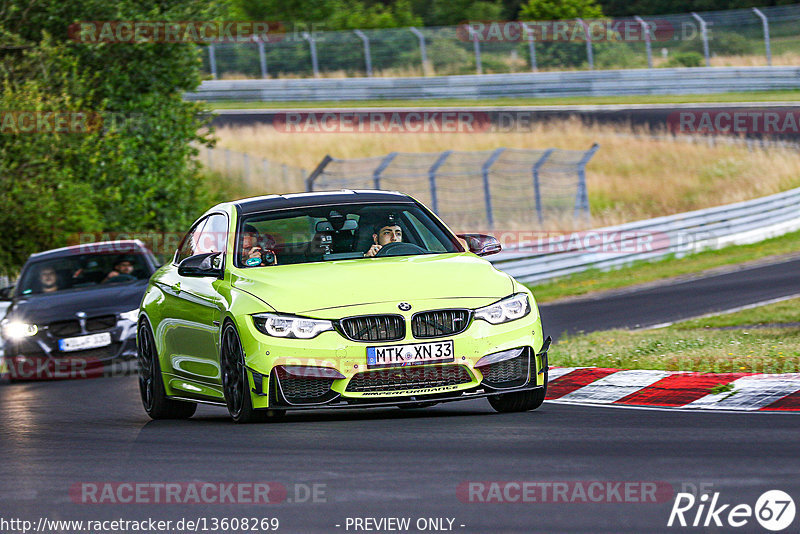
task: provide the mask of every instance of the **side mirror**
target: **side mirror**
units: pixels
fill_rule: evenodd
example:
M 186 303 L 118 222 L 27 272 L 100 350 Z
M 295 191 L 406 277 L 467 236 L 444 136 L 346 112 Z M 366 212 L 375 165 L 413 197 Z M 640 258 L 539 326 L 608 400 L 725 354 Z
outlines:
M 184 259 L 178 266 L 178 274 L 182 276 L 193 277 L 214 277 L 218 278 L 222 276 L 223 272 L 220 264 L 221 262 L 216 260 L 221 257 L 221 252 L 213 252 L 194 255 Z
M 0 289 L 0 301 L 11 301 L 12 299 L 13 292 L 14 288 L 14 286 L 10 286 Z
M 501 243 L 494 237 L 489 235 L 479 234 L 458 234 L 458 236 L 466 241 L 468 245 L 469 251 L 479 256 L 485 256 L 498 253 L 501 251 Z

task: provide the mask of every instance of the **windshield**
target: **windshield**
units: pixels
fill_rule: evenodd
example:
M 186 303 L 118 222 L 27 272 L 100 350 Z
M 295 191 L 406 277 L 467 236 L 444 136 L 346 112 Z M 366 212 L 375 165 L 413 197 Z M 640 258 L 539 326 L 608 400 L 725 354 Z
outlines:
M 241 267 L 255 267 L 316 262 L 347 259 L 369 259 L 382 257 L 461 252 L 460 246 L 454 237 L 424 210 L 415 204 L 374 204 L 348 204 L 301 208 L 276 212 L 259 213 L 246 216 L 240 222 L 237 235 L 236 266 Z
M 121 254 L 93 253 L 42 260 L 28 265 L 22 274 L 15 291 L 17 295 L 42 294 L 65 290 L 86 288 L 132 282 L 138 280 L 148 279 L 151 274 L 143 254 Z

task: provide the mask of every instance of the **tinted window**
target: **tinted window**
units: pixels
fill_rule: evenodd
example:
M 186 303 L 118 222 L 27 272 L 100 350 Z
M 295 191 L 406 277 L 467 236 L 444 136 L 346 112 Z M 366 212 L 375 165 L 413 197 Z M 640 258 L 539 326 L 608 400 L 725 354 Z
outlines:
M 138 252 L 129 254 L 101 253 L 76 255 L 39 261 L 29 264 L 22 273 L 15 292 L 18 295 L 45 293 L 71 289 L 80 289 L 104 285 L 132 282 L 149 278 L 152 272 L 144 255 Z

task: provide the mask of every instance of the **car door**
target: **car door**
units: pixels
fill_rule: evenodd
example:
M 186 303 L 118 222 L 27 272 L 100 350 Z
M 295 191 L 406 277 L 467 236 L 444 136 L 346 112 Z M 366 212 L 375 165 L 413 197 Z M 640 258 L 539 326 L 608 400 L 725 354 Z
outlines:
M 169 317 L 165 317 L 164 340 L 169 352 L 169 364 L 173 375 L 189 380 L 215 384 L 220 383 L 219 350 L 220 316 L 219 299 L 215 285 L 221 281 L 213 277 L 182 276 L 178 274 L 178 264 L 188 257 L 209 252 L 222 252 L 216 260 L 221 268 L 224 264 L 225 242 L 228 228 L 227 215 L 218 213 L 210 215 L 200 222 L 187 234 L 176 256 L 173 266 L 162 279 L 168 302 L 167 308 Z

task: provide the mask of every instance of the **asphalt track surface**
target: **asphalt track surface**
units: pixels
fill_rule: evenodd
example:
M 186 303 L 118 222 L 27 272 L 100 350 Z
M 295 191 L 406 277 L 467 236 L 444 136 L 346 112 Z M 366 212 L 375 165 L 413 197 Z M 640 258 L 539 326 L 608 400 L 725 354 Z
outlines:
M 246 517 L 278 517 L 281 532 L 346 532 L 347 518 L 366 517 L 452 518 L 454 532 L 675 532 L 666 526 L 676 491 L 703 486 L 720 494 L 719 503 L 754 505 L 759 495 L 770 489 L 784 490 L 800 504 L 800 454 L 800 417 L 790 414 L 717 413 L 579 406 L 548 402 L 533 413 L 497 414 L 481 399 L 418 410 L 387 409 L 307 412 L 290 415 L 281 423 L 249 426 L 231 424 L 224 409 L 202 406 L 190 421 L 150 421 L 141 408 L 135 376 L 16 385 L 0 387 L 0 451 L 0 518 L 114 520 Z M 605 299 L 547 306 L 541 310 L 547 330 L 557 334 L 567 328 L 590 329 L 665 321 L 797 292 L 798 260 Z M 277 504 L 86 504 L 68 491 L 83 482 L 158 482 L 278 482 L 288 489 L 288 500 Z M 623 502 L 491 503 L 470 502 L 457 488 L 470 481 L 616 481 L 665 482 L 671 489 L 666 498 L 656 503 Z M 318 502 L 302 502 L 306 487 L 318 484 Z M 738 532 L 764 532 L 753 519 Z M 797 531 L 798 518 L 788 531 Z

